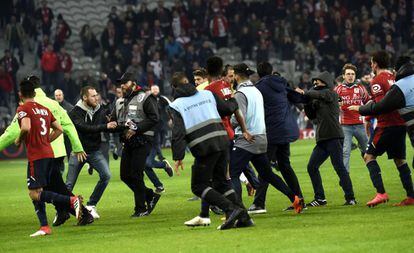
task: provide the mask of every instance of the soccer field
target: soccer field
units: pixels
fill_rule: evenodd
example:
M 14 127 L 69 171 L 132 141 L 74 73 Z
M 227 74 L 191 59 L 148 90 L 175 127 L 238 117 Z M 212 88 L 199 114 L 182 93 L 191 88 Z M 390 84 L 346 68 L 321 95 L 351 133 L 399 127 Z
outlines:
M 200 209 L 200 201 L 188 202 L 187 198 L 191 197 L 190 186 L 190 177 L 192 157 L 188 154 L 185 161 L 185 170 L 180 175 L 169 178 L 163 170 L 156 170 L 166 189 L 155 210 L 150 216 L 134 219 L 129 217 L 133 211 L 133 194 L 119 179 L 119 160 L 111 162 L 112 179 L 97 208 L 101 218 L 90 225 L 82 227 L 75 226 L 76 222 L 73 217 L 60 227 L 52 228 L 53 235 L 39 238 L 30 238 L 29 235 L 38 229 L 38 221 L 26 187 L 26 160 L 0 161 L 0 252 L 157 252 L 414 252 L 412 240 L 414 232 L 414 207 L 395 207 L 391 205 L 405 198 L 405 193 L 400 183 L 398 172 L 392 162 L 383 158 L 379 159 L 385 186 L 391 201 L 370 210 L 364 205 L 375 193 L 368 172 L 359 155 L 359 151 L 354 150 L 351 157 L 351 175 L 358 205 L 343 207 L 343 193 L 339 185 L 339 180 L 328 160 L 322 167 L 321 172 L 329 206 L 317 208 L 310 208 L 299 215 L 281 210 L 290 204 L 287 198 L 277 191 L 270 188 L 267 200 L 267 214 L 252 216 L 257 226 L 250 228 L 219 231 L 215 229 L 221 223 L 220 217 L 211 213 L 212 223 L 210 227 L 189 228 L 184 226 L 183 222 L 197 215 Z M 291 146 L 292 164 L 299 178 L 306 201 L 313 200 L 313 193 L 309 177 L 306 171 L 306 165 L 315 141 L 299 141 Z M 84 168 L 79 177 L 74 192 L 88 198 L 98 178 L 96 171 L 91 177 Z M 48 219 L 51 224 L 55 212 L 53 206 L 47 205 Z M 243 188 L 245 206 L 249 206 L 253 200 Z M 413 154 L 412 149 L 407 141 L 408 159 L 411 168 Z M 164 150 L 167 157 L 171 158 L 170 150 Z

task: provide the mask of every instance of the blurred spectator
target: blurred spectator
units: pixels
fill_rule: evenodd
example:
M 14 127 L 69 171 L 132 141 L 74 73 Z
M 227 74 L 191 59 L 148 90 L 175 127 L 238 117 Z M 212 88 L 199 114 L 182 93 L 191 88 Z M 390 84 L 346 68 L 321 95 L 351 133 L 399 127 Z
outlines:
M 99 43 L 97 40 L 95 35 L 90 28 L 90 26 L 86 24 L 82 28 L 80 34 L 80 38 L 82 43 L 82 47 L 84 52 L 84 55 L 90 57 L 95 58 L 97 49 L 99 49 Z
M 65 72 L 64 77 L 62 84 L 63 87 L 66 87 L 67 91 L 65 94 L 66 96 L 66 100 L 70 102 L 71 104 L 75 104 L 77 101 L 79 97 L 79 93 L 81 88 L 72 78 L 70 73 L 66 73 Z
M 160 54 L 159 52 L 155 52 L 153 55 L 152 59 L 149 63 L 153 68 L 154 73 L 156 77 L 160 80 L 163 79 L 163 65 L 160 59 Z M 157 85 L 161 85 L 160 83 Z
M 171 17 L 171 13 L 168 9 L 164 7 L 164 1 L 160 0 L 157 1 L 157 6 L 153 11 L 153 15 L 154 19 L 159 21 L 160 27 L 162 30 L 163 34 L 167 34 L 170 33 L 171 26 L 171 22 L 172 18 Z
M 296 68 L 295 53 L 295 45 L 294 45 L 291 37 L 289 36 L 285 36 L 283 40 L 283 42 L 281 46 L 283 69 L 284 69 L 285 73 L 286 80 L 291 81 L 295 80 L 294 79 L 295 72 Z
M 19 100 L 18 92 L 17 77 L 17 72 L 19 69 L 19 64 L 16 58 L 11 54 L 10 50 L 6 49 L 4 52 L 4 56 L 0 60 L 0 64 L 8 74 L 12 77 L 14 93 L 15 97 L 15 103 L 17 104 Z
M 64 20 L 62 15 L 60 13 L 57 18 L 57 22 L 55 36 L 55 40 L 54 47 L 55 51 L 59 51 L 60 48 L 64 46 L 66 41 L 71 35 L 71 33 L 72 33 L 70 28 L 66 21 Z
M 306 72 L 303 72 L 300 78 L 300 83 L 299 81 L 298 87 L 303 90 L 306 91 L 311 89 L 313 85 L 311 81 L 311 73 L 308 71 L 304 71 Z
M 42 7 L 38 8 L 36 11 L 35 15 L 40 22 L 41 23 L 42 33 L 50 36 L 51 32 L 52 21 L 54 17 L 52 10 L 47 6 L 47 2 L 48 1 L 44 0 L 42 2 Z
M 212 39 L 216 44 L 217 48 L 226 47 L 227 47 L 228 33 L 228 23 L 227 19 L 221 12 L 220 7 L 218 1 L 215 1 L 212 7 L 213 11 L 213 15 L 211 19 L 210 18 L 209 26 L 210 32 Z
M 57 61 L 58 59 L 57 68 L 56 83 L 55 88 L 60 89 L 66 94 L 68 90 L 68 87 L 63 86 L 63 81 L 65 72 L 66 73 L 70 73 L 72 69 L 72 59 L 70 55 L 66 52 L 66 48 L 65 47 L 61 47 L 59 52 L 57 55 Z
M 166 41 L 165 51 L 167 55 L 168 61 L 170 61 L 170 63 L 173 59 L 174 58 L 180 57 L 183 53 L 183 49 L 180 43 L 179 43 L 175 40 L 173 36 L 169 35 L 168 38 L 167 43 Z
M 140 81 L 140 86 L 145 87 L 149 87 L 149 88 L 153 85 L 157 85 L 159 84 L 159 80 L 154 73 L 154 70 L 152 66 L 148 63 L 146 67 L 146 69 L 141 76 Z
M 7 73 L 2 65 L 0 65 L 0 106 L 6 107 L 10 107 L 10 94 L 13 89 L 13 82 L 12 78 L 9 73 Z
M 14 50 L 18 48 L 18 52 L 20 63 L 20 64 L 24 65 L 24 52 L 23 43 L 25 42 L 26 38 L 25 32 L 21 24 L 17 22 L 16 16 L 12 16 L 11 19 L 11 23 L 7 24 L 5 32 L 5 39 L 8 46 L 11 51 L 11 54 L 14 54 Z
M 50 44 L 49 35 L 45 34 L 44 34 L 41 41 L 38 42 L 37 49 L 37 57 L 35 57 L 35 67 L 39 66 L 38 65 L 39 59 L 40 61 L 42 57 L 44 52 L 46 51 L 48 45 Z
M 58 89 L 57 88 L 54 92 L 54 95 L 55 99 L 59 104 L 61 106 L 69 113 L 73 108 L 74 106 L 72 104 L 65 100 L 64 92 L 62 90 Z
M 41 59 L 42 77 L 42 83 L 45 87 L 47 92 L 49 94 L 53 91 L 56 84 L 56 75 L 58 64 L 58 59 L 56 54 L 53 50 L 53 48 L 52 44 L 48 44 L 46 50 L 43 54 Z
M 99 82 L 98 83 L 98 90 L 103 100 L 107 101 L 109 96 L 108 92 L 112 89 L 112 82 L 111 80 L 106 73 L 101 73 Z
M 237 45 L 241 48 L 242 60 L 251 59 L 252 59 L 252 52 L 254 44 L 254 40 L 250 33 L 249 34 L 249 29 L 246 25 L 242 28 L 242 32 L 240 36 L 238 42 L 237 40 Z
M 115 26 L 114 21 L 108 21 L 107 25 L 103 32 L 101 36 L 101 40 L 102 50 L 107 51 L 111 54 L 113 54 L 115 50 L 115 48 L 119 45 L 120 39 L 119 33 Z

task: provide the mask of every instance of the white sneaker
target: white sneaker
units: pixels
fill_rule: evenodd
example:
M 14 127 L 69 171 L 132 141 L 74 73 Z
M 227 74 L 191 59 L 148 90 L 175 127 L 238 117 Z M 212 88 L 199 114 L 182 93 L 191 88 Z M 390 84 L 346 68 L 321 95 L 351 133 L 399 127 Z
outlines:
M 190 227 L 199 226 L 208 226 L 212 223 L 211 222 L 210 218 L 203 218 L 199 216 L 196 216 L 196 217 L 190 220 L 185 222 L 184 224 L 187 226 L 192 226 Z
M 99 219 L 100 217 L 98 213 L 97 212 L 96 206 L 85 206 L 85 207 L 90 213 L 94 219 Z
M 42 227 L 37 231 L 34 233 L 30 235 L 30 237 L 34 237 L 41 236 L 49 235 L 51 234 L 51 230 L 49 226 L 46 226 Z

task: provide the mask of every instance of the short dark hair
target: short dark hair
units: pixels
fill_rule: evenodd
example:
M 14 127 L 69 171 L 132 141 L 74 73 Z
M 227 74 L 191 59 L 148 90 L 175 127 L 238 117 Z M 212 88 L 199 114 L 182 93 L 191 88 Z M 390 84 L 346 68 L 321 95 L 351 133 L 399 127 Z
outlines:
M 227 75 L 229 70 L 234 70 L 233 66 L 229 64 L 226 64 L 224 67 L 224 69 L 222 75 L 225 76 Z
M 411 62 L 411 57 L 409 56 L 403 55 L 399 57 L 398 58 L 394 67 L 395 70 L 397 71 L 404 65 L 410 62 Z
M 35 95 L 35 89 L 34 85 L 31 81 L 24 79 L 26 80 L 21 81 L 20 84 L 20 91 L 21 95 L 25 98 L 33 98 Z
M 27 80 L 33 83 L 35 89 L 36 88 L 40 88 L 40 78 L 38 76 L 32 75 L 28 75 L 30 76 L 27 76 L 26 80 Z
M 88 96 L 89 92 L 89 90 L 96 90 L 96 88 L 92 86 L 87 85 L 87 86 L 82 87 L 80 92 L 80 96 L 83 101 L 83 96 Z
M 206 69 L 202 68 L 199 68 L 193 71 L 193 76 L 201 76 L 203 78 L 207 78 L 207 73 Z
M 263 76 L 271 75 L 273 70 L 273 69 L 272 65 L 268 62 L 260 62 L 257 66 L 257 72 L 260 78 L 265 77 Z
M 342 74 L 345 74 L 345 72 L 347 69 L 351 69 L 352 70 L 356 73 L 357 71 L 357 67 L 354 65 L 350 63 L 348 63 L 344 65 L 342 69 Z
M 171 82 L 171 86 L 175 88 L 183 83 L 181 83 L 181 82 L 183 78 L 187 78 L 184 72 L 175 72 L 172 77 Z
M 376 63 L 380 69 L 386 69 L 388 68 L 390 63 L 390 59 L 389 55 L 386 51 L 382 50 L 381 51 L 377 51 L 372 54 L 372 61 Z
M 217 56 L 212 56 L 208 58 L 206 64 L 207 62 L 206 67 L 208 75 L 215 77 L 219 76 L 222 74 L 223 64 L 223 59 Z

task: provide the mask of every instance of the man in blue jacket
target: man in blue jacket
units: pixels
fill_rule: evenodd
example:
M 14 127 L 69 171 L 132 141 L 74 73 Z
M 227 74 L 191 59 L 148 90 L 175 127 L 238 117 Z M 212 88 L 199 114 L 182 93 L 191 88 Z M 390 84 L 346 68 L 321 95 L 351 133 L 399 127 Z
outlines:
M 288 86 L 287 81 L 282 77 L 278 75 L 272 75 L 273 69 L 271 64 L 267 62 L 258 63 L 257 70 L 260 80 L 256 83 L 256 87 L 263 96 L 265 116 L 265 121 L 268 145 L 267 148 L 267 155 L 270 160 L 276 160 L 281 173 L 287 184 L 298 197 L 303 198 L 301 189 L 296 175 L 290 164 L 290 143 L 296 141 L 299 137 L 299 129 L 296 121 L 291 111 L 291 104 L 304 103 L 304 96 L 298 93 Z M 255 196 L 255 200 L 249 210 L 250 214 L 266 213 L 265 205 L 266 195 L 268 184 L 259 177 L 260 183 Z M 286 210 L 293 210 L 293 206 L 289 206 Z

